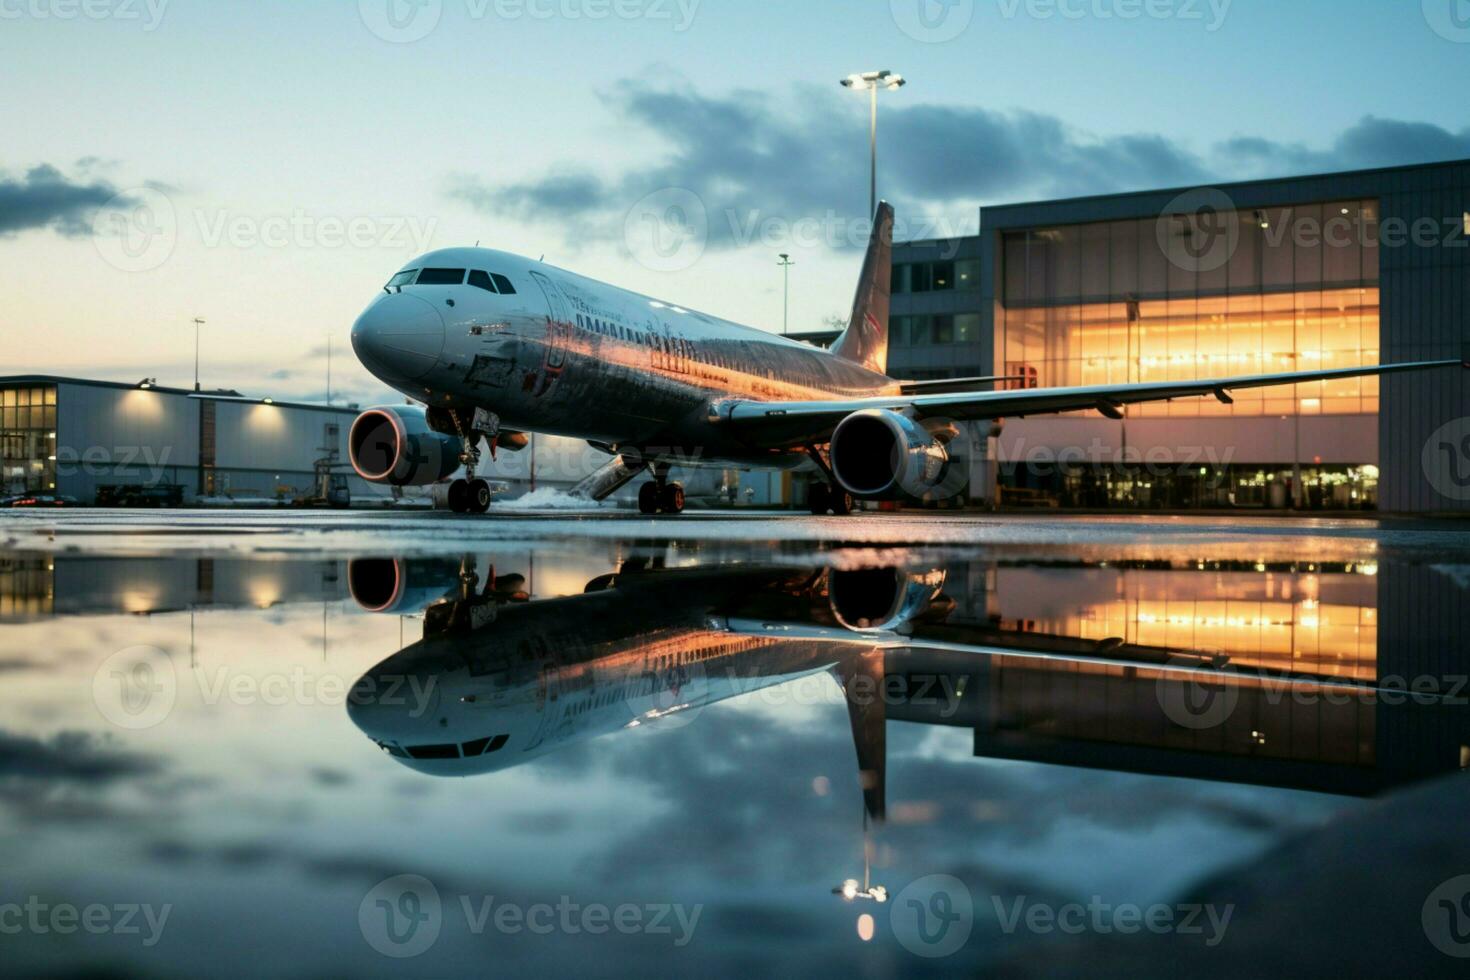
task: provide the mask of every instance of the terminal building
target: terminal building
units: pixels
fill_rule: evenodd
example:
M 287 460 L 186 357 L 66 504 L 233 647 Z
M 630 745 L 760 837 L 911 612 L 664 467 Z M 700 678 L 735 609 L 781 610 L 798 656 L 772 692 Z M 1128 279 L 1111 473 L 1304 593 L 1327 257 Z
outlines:
M 889 373 L 912 379 L 993 375 L 1013 377 L 1009 384 L 1039 387 L 1195 379 L 1470 356 L 1470 161 L 982 208 L 978 235 L 895 246 Z M 1123 421 L 1087 413 L 1009 420 L 998 434 L 975 431 L 969 497 L 978 501 L 1084 508 L 1282 508 L 1416 512 L 1470 510 L 1470 423 L 1454 424 L 1470 414 L 1470 385 L 1464 372 L 1446 371 L 1235 392 L 1233 405 L 1205 398 L 1129 408 Z

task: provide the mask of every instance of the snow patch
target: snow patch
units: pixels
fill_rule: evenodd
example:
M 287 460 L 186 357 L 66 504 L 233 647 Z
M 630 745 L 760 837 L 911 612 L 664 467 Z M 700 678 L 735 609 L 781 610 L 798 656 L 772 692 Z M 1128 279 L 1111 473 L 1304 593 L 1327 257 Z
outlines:
M 611 506 L 611 502 L 601 503 L 582 497 L 575 496 L 565 491 L 550 487 L 543 487 L 512 500 L 496 500 L 492 509 L 505 510 L 596 510 Z

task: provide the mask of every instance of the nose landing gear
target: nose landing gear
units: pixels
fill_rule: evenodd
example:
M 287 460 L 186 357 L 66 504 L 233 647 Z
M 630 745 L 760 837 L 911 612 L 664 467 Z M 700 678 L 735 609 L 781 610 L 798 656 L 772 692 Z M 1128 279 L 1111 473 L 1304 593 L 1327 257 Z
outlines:
M 479 443 L 482 438 L 489 439 L 493 455 L 500 428 L 499 416 L 477 408 L 471 420 L 466 423 L 455 410 L 449 410 L 448 414 L 460 436 L 463 448 L 460 458 L 466 468 L 466 478 L 454 480 L 449 486 L 447 496 L 450 509 L 455 513 L 483 514 L 489 510 L 493 492 L 488 482 L 475 476 L 476 470 L 481 460 Z

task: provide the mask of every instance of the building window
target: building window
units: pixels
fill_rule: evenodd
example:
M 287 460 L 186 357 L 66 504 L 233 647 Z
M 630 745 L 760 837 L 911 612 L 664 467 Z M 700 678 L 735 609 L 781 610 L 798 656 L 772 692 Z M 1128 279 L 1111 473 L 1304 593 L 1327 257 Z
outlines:
M 961 260 L 924 263 L 898 264 L 894 266 L 891 290 L 894 294 L 980 288 L 980 262 L 976 260 Z
M 56 389 L 53 385 L 0 389 L 0 493 L 50 492 L 56 490 Z
M 1378 208 L 1375 201 L 1349 201 L 1299 207 L 1241 211 L 1203 230 L 1186 216 L 1036 230 L 1005 235 L 1002 242 L 1003 335 L 996 359 L 1009 375 L 1034 371 L 1041 387 L 1181 380 L 1377 364 L 1379 359 Z M 1378 409 L 1378 379 L 1364 378 L 1237 392 L 1234 406 L 1200 398 L 1132 408 L 1133 415 L 1174 417 L 1376 413 Z M 1218 247 L 1208 233 L 1234 229 Z M 956 323 L 956 340 L 963 339 L 969 327 Z

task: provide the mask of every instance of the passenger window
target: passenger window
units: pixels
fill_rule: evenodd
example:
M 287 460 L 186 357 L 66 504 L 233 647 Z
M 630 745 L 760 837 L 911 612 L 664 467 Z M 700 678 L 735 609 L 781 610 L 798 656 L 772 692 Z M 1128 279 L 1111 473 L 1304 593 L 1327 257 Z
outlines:
M 511 295 L 516 294 L 516 289 L 508 278 L 500 274 L 492 274 L 494 282 L 500 294 Z
M 420 274 L 416 284 L 423 285 L 458 285 L 464 282 L 466 270 L 460 269 L 426 268 Z
M 469 272 L 468 280 L 468 284 L 475 287 L 494 293 L 497 291 L 489 274 L 480 270 L 473 270 Z

